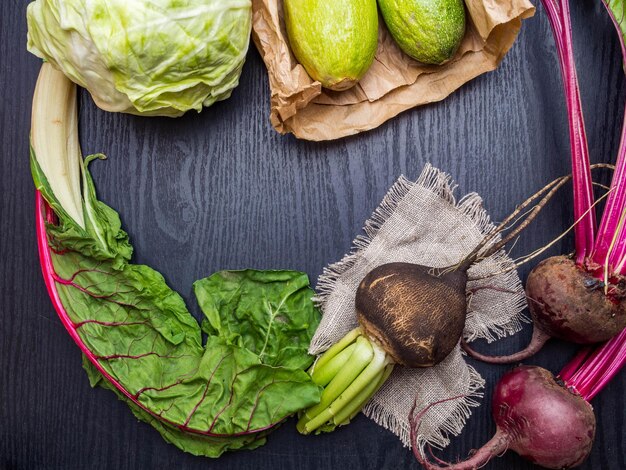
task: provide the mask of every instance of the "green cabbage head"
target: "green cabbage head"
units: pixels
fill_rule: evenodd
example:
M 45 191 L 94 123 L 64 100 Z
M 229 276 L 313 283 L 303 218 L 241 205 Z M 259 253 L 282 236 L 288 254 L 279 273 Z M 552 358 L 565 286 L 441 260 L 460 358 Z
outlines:
M 238 83 L 248 47 L 251 27 L 251 0 L 37 0 L 28 5 L 28 50 L 60 69 L 73 81 L 89 90 L 97 105 L 106 110 L 144 115 L 178 116 L 191 109 L 199 110 L 217 101 L 228 98 Z

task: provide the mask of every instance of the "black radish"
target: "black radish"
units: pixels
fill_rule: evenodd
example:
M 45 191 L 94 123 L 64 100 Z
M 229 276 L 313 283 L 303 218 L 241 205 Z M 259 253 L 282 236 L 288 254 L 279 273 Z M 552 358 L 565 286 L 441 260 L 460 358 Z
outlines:
M 380 344 L 391 357 L 395 363 L 411 367 L 427 367 L 437 364 L 447 356 L 457 344 L 462 334 L 465 323 L 467 273 L 463 270 L 454 270 L 442 274 L 436 269 L 408 263 L 388 263 L 380 266 L 371 271 L 361 282 L 357 291 L 355 302 L 358 321 L 365 334 Z
M 441 268 L 398 262 L 378 266 L 365 276 L 358 287 L 355 298 L 355 306 L 359 327 L 349 333 L 320 357 L 309 372 L 314 382 L 325 388 L 319 404 L 308 409 L 302 414 L 298 423 L 298 430 L 303 434 L 334 430 L 336 426 L 347 424 L 384 382 L 395 364 L 413 367 L 429 367 L 441 363 L 458 344 L 463 332 L 467 311 L 466 293 L 469 267 L 494 254 L 526 227 L 561 186 L 571 179 L 567 176 L 553 181 L 517 207 L 515 211 L 484 237 L 474 250 L 453 266 Z M 501 240 L 496 237 L 511 225 L 516 227 Z M 536 204 L 523 217 L 518 216 L 532 204 Z

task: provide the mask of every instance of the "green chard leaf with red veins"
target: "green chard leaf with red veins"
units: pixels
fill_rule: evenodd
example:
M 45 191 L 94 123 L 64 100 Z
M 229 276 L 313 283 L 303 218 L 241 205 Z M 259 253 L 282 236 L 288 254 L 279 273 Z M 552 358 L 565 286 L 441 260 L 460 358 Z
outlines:
M 200 326 L 190 313 L 180 295 L 168 287 L 161 274 L 147 266 L 130 263 L 132 248 L 115 211 L 98 200 L 86 164 L 95 157 L 88 157 L 82 165 L 84 229 L 66 214 L 54 196 L 33 152 L 31 162 L 35 184 L 57 215 L 58 221 L 47 224 L 46 229 L 52 264 L 49 274 L 69 320 L 69 330 L 86 353 L 92 355 L 100 370 L 86 358 L 85 363 L 91 383 L 114 390 L 120 398 L 128 403 L 136 417 L 153 425 L 167 441 L 193 454 L 216 457 L 225 451 L 262 445 L 268 430 L 296 412 L 320 401 L 320 391 L 304 370 L 313 361 L 306 351 L 319 318 L 305 274 L 287 271 L 260 271 L 222 272 L 196 283 L 195 290 L 202 308 L 210 322 L 209 337 L 203 347 Z
M 182 450 L 195 455 L 211 457 L 218 457 L 226 451 L 245 449 L 251 450 L 265 444 L 267 435 L 271 430 L 239 436 L 217 437 L 195 434 L 183 431 L 160 420 L 136 405 L 128 399 L 115 387 L 108 381 L 103 376 L 87 358 L 83 355 L 83 366 L 87 373 L 92 387 L 100 386 L 116 393 L 119 399 L 127 403 L 136 418 L 149 424 L 155 428 L 167 442 L 173 444 Z

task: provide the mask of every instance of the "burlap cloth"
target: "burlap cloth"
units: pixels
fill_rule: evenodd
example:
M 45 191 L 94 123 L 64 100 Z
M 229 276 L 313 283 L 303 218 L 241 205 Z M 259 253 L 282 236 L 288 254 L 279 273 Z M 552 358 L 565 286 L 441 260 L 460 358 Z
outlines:
M 355 293 L 360 280 L 373 268 L 384 263 L 402 261 L 437 267 L 447 267 L 459 261 L 472 250 L 493 227 L 478 195 L 472 192 L 456 202 L 453 194 L 455 186 L 448 175 L 428 165 L 414 184 L 401 176 L 363 227 L 365 234 L 355 238 L 353 251 L 338 262 L 325 268 L 317 283 L 318 302 L 323 312 L 322 320 L 310 346 L 310 353 L 320 354 L 357 325 L 354 304 Z M 459 435 L 472 408 L 479 405 L 477 399 L 481 397 L 484 381 L 475 369 L 467 365 L 458 344 L 454 351 L 437 366 L 424 369 L 413 369 L 397 366 L 388 380 L 363 410 L 366 415 L 398 436 L 405 445 L 410 445 L 408 416 L 415 400 L 419 410 L 436 401 L 457 396 L 462 398 L 437 405 L 428 412 L 420 428 L 420 446 L 427 442 L 436 447 L 447 446 L 450 435 Z M 521 314 L 526 304 L 521 282 L 515 270 L 480 280 L 470 281 L 490 273 L 500 272 L 513 263 L 503 251 L 469 268 L 468 313 L 463 337 L 470 341 L 480 337 L 490 341 L 518 332 L 526 318 Z

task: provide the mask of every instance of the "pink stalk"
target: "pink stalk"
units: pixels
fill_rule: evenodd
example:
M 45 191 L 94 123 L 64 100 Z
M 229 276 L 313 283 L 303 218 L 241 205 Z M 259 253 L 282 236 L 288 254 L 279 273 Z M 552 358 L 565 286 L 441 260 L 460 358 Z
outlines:
M 559 377 L 567 383 L 568 381 L 579 369 L 592 352 L 591 347 L 583 347 L 579 351 L 568 363 L 560 372 Z
M 72 321 L 64 307 L 56 287 L 58 277 L 52 261 L 52 253 L 48 241 L 45 220 L 52 221 L 54 217 L 53 211 L 45 201 L 40 192 L 36 190 L 36 228 L 38 248 L 43 277 L 50 298 L 61 322 L 82 352 L 98 371 L 121 393 L 134 404 L 161 422 L 168 424 L 182 431 L 212 437 L 233 437 L 253 434 L 270 429 L 279 423 L 274 423 L 266 427 L 230 434 L 220 434 L 190 427 L 186 424 L 181 424 L 170 421 L 149 409 L 138 400 L 138 394 L 134 395 L 127 390 L 123 385 L 114 378 L 100 365 L 98 357 L 88 348 L 80 337 L 77 330 L 79 326 Z
M 595 397 L 619 371 L 626 363 L 626 329 L 603 345 L 596 347 L 588 358 L 580 365 L 575 373 L 571 374 L 572 363 L 580 356 L 576 356 L 573 361 L 564 368 L 560 375 L 568 387 L 575 389 L 585 400 L 589 401 Z M 563 375 L 569 375 L 568 379 Z
M 594 262 L 601 266 L 606 267 L 609 275 L 616 274 L 626 274 L 625 264 L 626 256 L 626 230 L 620 226 L 623 214 L 626 209 L 626 115 L 625 115 L 615 170 L 611 184 L 611 193 L 608 197 L 600 225 L 592 258 Z M 621 30 L 612 11 L 604 1 L 603 3 L 617 31 L 623 56 L 626 60 L 626 47 Z
M 570 13 L 568 0 L 542 0 L 550 22 L 557 47 L 561 72 L 565 90 L 569 125 L 574 201 L 574 220 L 579 220 L 574 229 L 576 257 L 576 263 L 582 265 L 593 249 L 596 225 L 595 212 L 591 210 L 594 201 L 588 148 L 578 82 L 573 53 Z
M 611 188 L 591 256 L 592 261 L 605 270 L 608 275 L 625 274 L 626 256 L 626 232 L 624 220 L 626 213 L 626 115 L 625 115 L 615 171 L 611 183 Z M 619 371 L 626 363 L 626 329 L 621 332 L 606 343 L 593 349 L 584 347 L 563 369 L 560 375 L 568 387 L 573 388 L 587 401 L 593 399 Z M 605 0 L 603 2 L 618 34 L 623 57 L 626 61 L 626 47 L 621 30 L 614 15 Z M 597 272 L 598 277 L 602 277 L 605 273 Z M 545 4 L 550 0 L 544 0 Z

